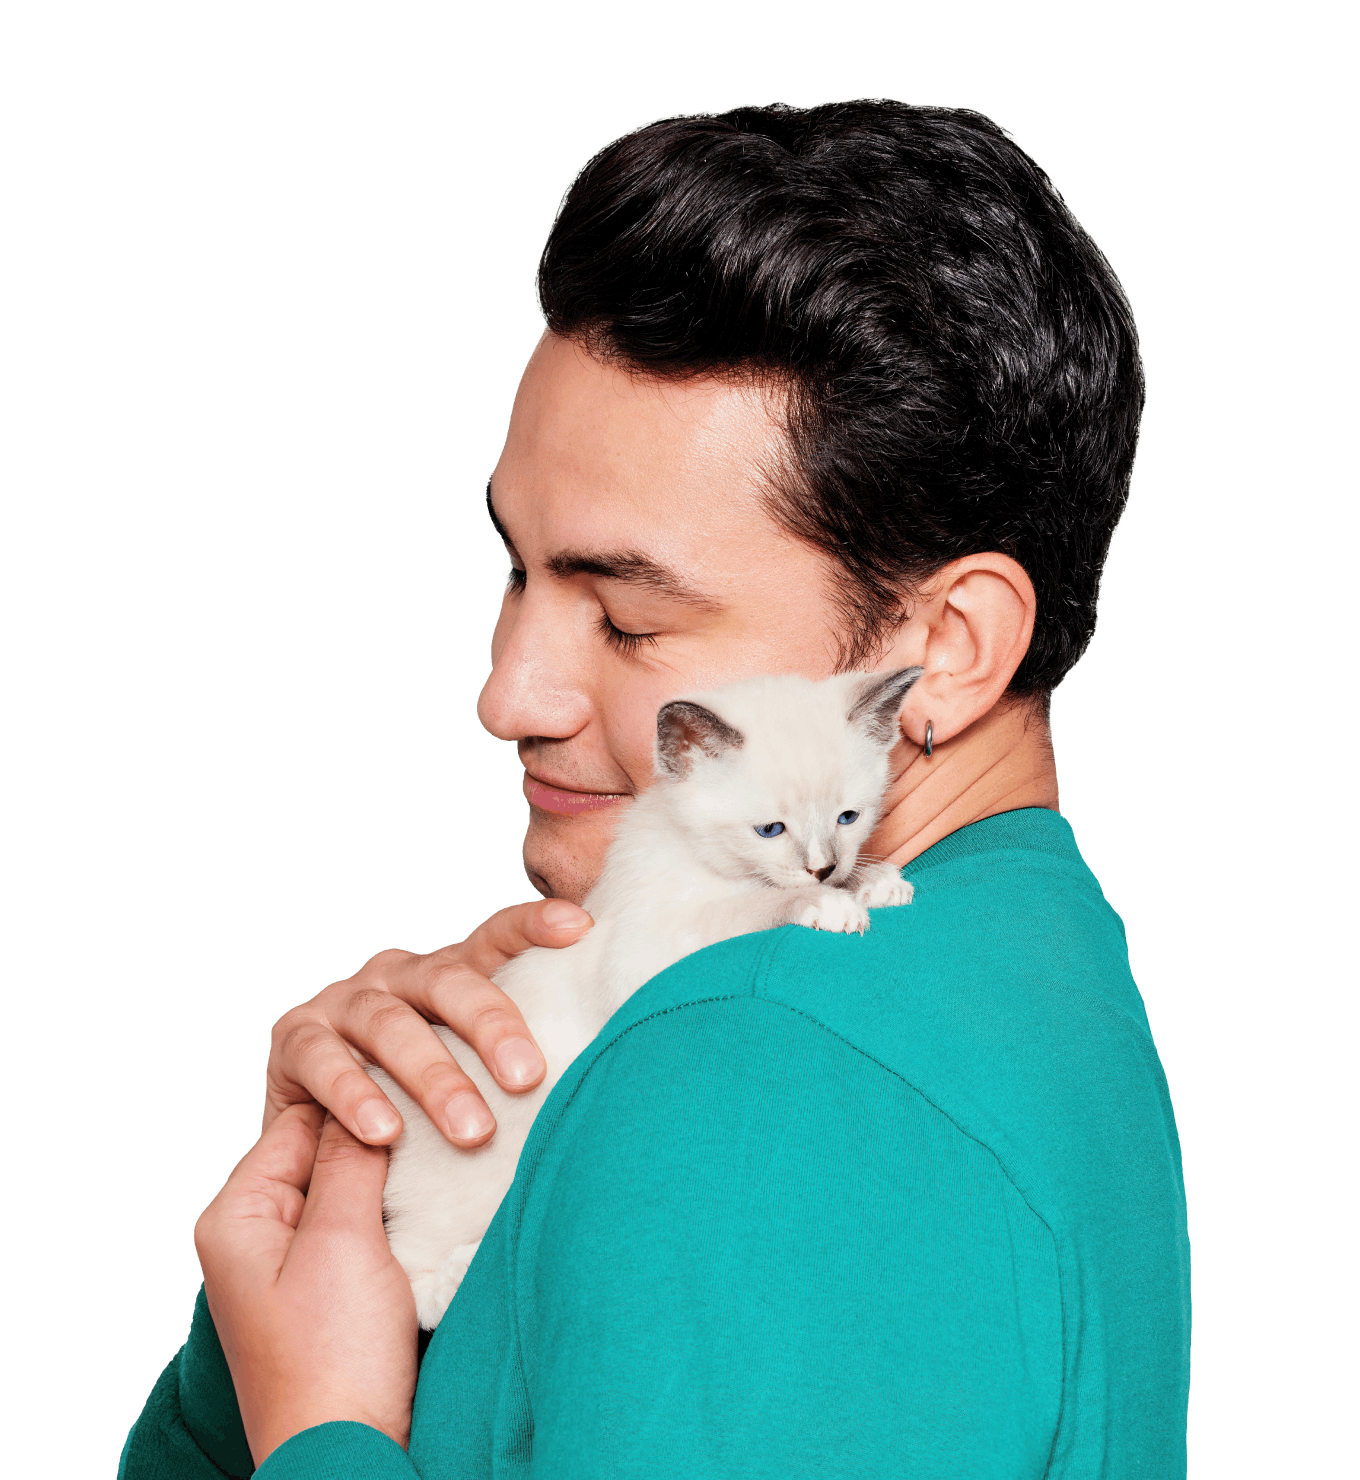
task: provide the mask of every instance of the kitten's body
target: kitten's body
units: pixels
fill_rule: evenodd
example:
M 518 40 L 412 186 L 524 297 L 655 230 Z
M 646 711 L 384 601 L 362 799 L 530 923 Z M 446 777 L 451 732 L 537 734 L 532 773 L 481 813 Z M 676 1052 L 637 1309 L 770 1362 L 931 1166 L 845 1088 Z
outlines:
M 509 1096 L 498 1087 L 471 1049 L 445 1027 L 435 1029 L 494 1110 L 499 1128 L 490 1144 L 469 1153 L 452 1147 L 404 1092 L 381 1069 L 368 1069 L 401 1110 L 407 1128 L 391 1153 L 384 1208 L 390 1245 L 412 1282 L 422 1327 L 437 1325 L 510 1183 L 532 1121 L 551 1087 L 624 1001 L 645 982 L 687 955 L 724 939 L 789 923 L 846 932 L 868 928 L 867 908 L 909 902 L 912 890 L 889 865 L 859 861 L 860 848 L 877 820 L 901 700 L 920 669 L 888 675 L 847 675 L 819 682 L 789 677 L 750 680 L 665 706 L 658 717 L 656 781 L 623 815 L 600 879 L 584 904 L 596 923 L 583 939 L 563 950 L 531 948 L 498 971 L 494 980 L 516 1001 L 547 1059 L 545 1081 L 532 1093 Z M 764 837 L 755 830 L 778 824 L 781 832 Z

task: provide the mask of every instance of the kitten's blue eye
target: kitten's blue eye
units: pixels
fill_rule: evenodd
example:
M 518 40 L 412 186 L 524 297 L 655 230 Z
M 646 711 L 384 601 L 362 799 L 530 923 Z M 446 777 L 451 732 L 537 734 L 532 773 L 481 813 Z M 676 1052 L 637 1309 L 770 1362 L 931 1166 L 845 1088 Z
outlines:
M 785 832 L 785 825 L 781 822 L 774 822 L 755 827 L 756 834 L 763 838 L 773 838 Z
M 859 817 L 859 812 L 852 810 L 846 810 L 840 814 L 837 820 L 839 824 L 846 825 L 854 823 Z

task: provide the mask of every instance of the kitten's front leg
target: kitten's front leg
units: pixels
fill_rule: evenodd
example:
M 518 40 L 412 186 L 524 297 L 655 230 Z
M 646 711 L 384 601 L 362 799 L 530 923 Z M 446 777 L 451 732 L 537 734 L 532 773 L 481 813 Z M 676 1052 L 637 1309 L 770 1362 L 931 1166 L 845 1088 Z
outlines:
M 869 927 L 869 916 L 866 907 L 849 891 L 830 886 L 820 891 L 793 915 L 792 923 L 808 928 L 844 933 L 864 933 Z
M 858 871 L 860 882 L 855 891 L 855 897 L 867 908 L 891 907 L 911 903 L 914 893 L 913 885 L 901 877 L 900 872 L 891 864 L 878 862 L 863 864 Z

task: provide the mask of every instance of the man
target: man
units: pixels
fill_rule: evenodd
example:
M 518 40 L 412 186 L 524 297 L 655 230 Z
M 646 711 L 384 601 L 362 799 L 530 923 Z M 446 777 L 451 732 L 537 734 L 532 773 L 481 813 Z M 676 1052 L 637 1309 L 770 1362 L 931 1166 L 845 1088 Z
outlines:
M 1183 1473 L 1188 1357 L 1188 1250 L 1175 1123 L 1118 924 L 1060 818 L 1046 698 L 1090 639 L 1100 568 L 1126 493 L 1143 393 L 1133 326 L 1114 276 L 1033 163 L 977 114 L 870 103 L 664 121 L 619 141 L 591 162 L 566 200 L 540 266 L 548 331 L 526 370 L 487 501 L 512 567 L 479 715 L 491 732 L 520 745 L 530 809 L 525 868 L 548 903 L 507 912 L 432 958 L 390 951 L 282 1020 L 275 1035 L 265 1133 L 199 1223 L 205 1290 L 188 1344 L 167 1370 L 127 1442 L 125 1475 L 248 1473 L 281 1476 L 663 1475 L 1170 1476 Z M 649 782 L 655 711 L 675 694 L 755 673 L 901 668 L 925 668 L 904 702 L 887 808 L 871 849 L 909 868 L 915 902 L 878 913 L 864 939 L 789 929 L 739 938 L 690 957 L 639 990 L 571 1069 L 541 1112 L 518 1175 L 419 1371 L 411 1295 L 381 1233 L 382 1150 L 401 1126 L 349 1047 L 387 1066 L 456 1145 L 478 1146 L 495 1131 L 487 1108 L 426 1025 L 443 1019 L 469 1039 L 507 1090 L 537 1083 L 544 1066 L 514 1008 L 486 978 L 515 950 L 575 940 L 619 810 Z

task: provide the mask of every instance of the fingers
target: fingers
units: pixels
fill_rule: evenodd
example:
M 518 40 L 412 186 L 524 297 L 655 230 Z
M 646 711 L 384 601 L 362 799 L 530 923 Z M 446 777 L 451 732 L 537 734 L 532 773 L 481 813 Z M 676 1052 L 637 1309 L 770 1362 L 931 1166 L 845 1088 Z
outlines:
M 348 996 L 334 1022 L 334 1028 L 401 1084 L 436 1126 L 454 1143 L 468 1147 L 482 1144 L 495 1132 L 495 1119 L 476 1087 L 422 1015 L 392 991 L 368 988 Z M 504 995 L 477 976 L 457 987 L 458 1011 L 467 1012 L 469 1007 L 461 998 L 476 992 Z M 352 1129 L 372 1145 L 384 1143 L 369 1133 L 364 1116 L 372 1113 L 372 1103 L 359 1106 Z M 337 1097 L 350 1086 L 340 1084 L 338 1074 L 332 1088 Z M 402 996 L 414 989 L 408 981 Z M 420 995 L 425 999 L 432 997 L 428 988 Z M 516 1012 L 520 1034 L 525 1030 Z M 377 1089 L 370 1079 L 369 1090 Z
M 298 1227 L 299 1241 L 325 1231 L 355 1233 L 381 1243 L 384 1257 L 389 1253 L 382 1221 L 382 1198 L 389 1160 L 385 1148 L 371 1147 L 354 1137 L 334 1116 L 327 1116 L 318 1138 L 305 1205 Z
M 311 1177 L 321 1135 L 324 1112 L 317 1104 L 291 1106 L 276 1117 L 251 1149 L 234 1168 L 220 1192 L 198 1220 L 194 1239 L 206 1273 L 224 1251 L 239 1244 L 241 1227 L 259 1228 L 263 1222 L 276 1226 L 280 1238 L 273 1242 L 254 1240 L 256 1254 L 267 1262 L 275 1255 L 281 1257 L 288 1231 L 297 1226 Z
M 352 1133 L 373 1144 L 390 1144 L 402 1130 L 402 1119 L 395 1107 L 359 1064 L 343 1038 L 318 1013 L 314 1001 L 286 1013 L 274 1027 L 267 1076 L 265 1129 L 288 1107 L 307 1103 L 336 1114 Z
M 488 979 L 492 973 L 530 946 L 565 947 L 580 938 L 593 923 L 587 913 L 565 900 L 548 900 L 512 907 L 493 916 L 463 942 L 425 956 L 394 950 L 378 954 L 350 980 L 333 984 L 311 1001 L 285 1015 L 275 1026 L 267 1076 L 265 1127 L 288 1106 L 312 1100 L 328 1108 L 353 1136 L 371 1145 L 391 1144 L 402 1130 L 402 1119 L 390 1100 L 358 1064 L 351 1045 L 397 1080 L 450 1142 L 466 1148 L 483 1144 L 495 1132 L 495 1119 L 478 1090 L 428 1024 L 441 1021 L 472 1047 L 502 1088 L 511 1094 L 534 1088 L 546 1072 L 546 1064 L 515 1002 Z
M 515 1002 L 489 979 L 493 973 L 531 946 L 562 948 L 581 938 L 594 923 L 585 911 L 565 900 L 547 900 L 503 909 L 476 929 L 465 941 L 423 958 L 424 994 L 417 1004 L 428 1017 L 446 1024 L 472 1047 L 503 1089 L 510 1093 L 524 1092 L 541 1082 L 547 1066 Z
M 454 948 L 464 953 L 462 960 L 483 976 L 489 977 L 509 960 L 531 946 L 559 948 L 572 944 L 588 930 L 593 922 L 587 912 L 568 901 L 555 899 L 513 906 L 500 911 L 475 929 L 461 946 Z
M 228 1188 L 239 1175 L 257 1176 L 286 1183 L 306 1194 L 322 1128 L 325 1113 L 320 1105 L 309 1103 L 294 1105 L 277 1118 L 228 1177 Z
M 545 1062 L 515 1001 L 460 956 L 463 947 L 451 947 L 423 959 L 418 972 L 420 979 L 418 1007 L 430 1019 L 444 1023 L 471 1046 L 503 1089 L 511 1093 L 521 1092 L 539 1083 L 545 1071 Z

